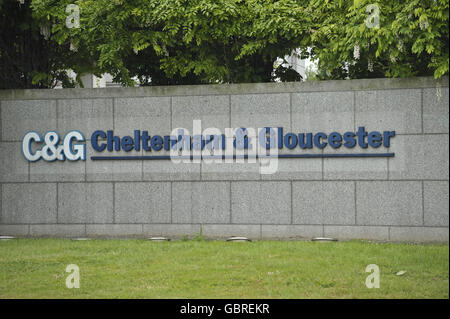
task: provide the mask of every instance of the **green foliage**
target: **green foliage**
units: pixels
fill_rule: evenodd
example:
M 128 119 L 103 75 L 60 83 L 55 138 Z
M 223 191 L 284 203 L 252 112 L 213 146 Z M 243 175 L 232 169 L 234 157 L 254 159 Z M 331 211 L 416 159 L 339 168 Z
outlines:
M 110 72 L 116 80 L 126 85 L 133 85 L 132 76 L 138 76 L 146 84 L 184 84 L 183 77 L 194 83 L 250 82 L 266 82 L 274 79 L 273 68 L 273 63 L 277 57 L 289 54 L 294 49 L 308 43 L 310 19 L 304 10 L 307 1 L 283 0 L 279 1 L 255 0 L 194 0 L 190 1 L 174 0 L 130 0 L 126 1 L 96 0 L 80 0 L 75 3 L 80 6 L 81 16 L 80 29 L 67 29 L 64 24 L 66 18 L 65 6 L 73 1 L 33 0 L 33 8 L 37 18 L 41 21 L 49 20 L 54 26 L 52 30 L 52 39 L 64 46 L 71 42 L 76 45 L 84 61 L 88 60 L 95 65 L 95 72 Z M 292 70 L 286 70 L 286 78 L 292 78 Z
M 203 234 L 203 230 L 201 226 L 200 225 L 200 230 L 199 234 L 194 236 L 192 240 L 197 241 L 206 241 L 206 239 L 204 235 Z
M 319 80 L 318 71 L 314 69 L 313 65 L 309 65 L 306 69 L 305 71 L 306 81 L 315 81 Z
M 33 19 L 30 7 L 30 0 L 25 1 L 23 5 L 16 0 L 0 0 L 0 89 L 17 88 L 50 88 L 55 86 L 58 81 L 61 81 L 65 87 L 71 87 L 75 85 L 68 76 L 66 70 L 72 63 L 65 53 L 67 51 L 56 43 L 47 40 L 43 34 L 41 26 L 45 26 L 38 23 Z
M 66 86 L 74 86 L 64 70 L 71 69 L 80 76 L 88 71 L 97 75 L 107 72 L 113 75 L 115 81 L 127 86 L 135 85 L 136 77 L 142 85 L 158 85 L 284 81 L 299 81 L 301 77 L 291 68 L 282 66 L 274 70 L 273 64 L 278 57 L 284 57 L 299 48 L 301 58 L 309 57 L 318 62 L 317 79 L 367 78 L 374 77 L 401 77 L 429 75 L 439 78 L 449 73 L 448 36 L 449 0 L 198 0 L 28 0 L 21 6 L 14 0 L 0 0 L 0 61 L 4 78 L 1 87 L 51 87 L 59 80 Z M 80 28 L 66 27 L 66 6 L 73 3 L 80 7 Z M 379 27 L 368 27 L 365 22 L 371 14 L 367 7 L 375 3 L 379 9 Z M 44 27 L 50 31 L 48 39 L 41 36 L 39 30 Z M 16 79 L 5 85 L 11 77 Z
M 312 39 L 313 57 L 318 59 L 319 67 L 323 74 L 321 78 L 330 78 L 393 77 L 404 77 L 424 75 L 433 75 L 437 79 L 448 73 L 449 69 L 449 23 L 449 4 L 447 0 L 383 0 L 379 1 L 367 0 L 326 1 L 318 0 L 312 0 L 311 4 L 316 16 L 318 29 L 314 31 Z M 379 7 L 379 26 L 371 28 L 367 26 L 366 22 L 371 12 L 367 12 L 367 6 L 374 2 Z M 359 57 L 354 55 L 355 47 L 359 48 Z

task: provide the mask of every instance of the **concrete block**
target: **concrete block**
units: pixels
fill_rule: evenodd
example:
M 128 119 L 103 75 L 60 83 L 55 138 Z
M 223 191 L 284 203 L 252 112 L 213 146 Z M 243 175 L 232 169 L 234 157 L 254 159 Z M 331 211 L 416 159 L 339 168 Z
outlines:
M 330 133 L 336 131 L 341 132 L 354 131 L 354 93 L 350 91 L 345 92 L 326 92 L 292 93 L 292 129 L 295 133 L 308 132 L 321 132 Z
M 330 224 L 353 225 L 355 220 L 354 182 L 293 182 L 293 224 Z
M 101 153 L 95 152 L 90 145 L 87 148 L 86 175 L 87 181 L 138 181 L 142 180 L 142 172 L 143 160 L 98 160 L 94 161 L 90 159 L 93 156 L 123 156 L 125 152 L 122 151 L 118 152 L 115 151 L 111 152 L 105 151 Z M 138 151 L 132 150 L 125 155 L 142 156 L 142 150 Z
M 36 131 L 43 136 L 48 131 L 54 130 L 57 128 L 56 121 L 56 100 L 7 100 L 2 102 L 2 116 L 1 120 L 2 136 L 3 141 L 21 141 L 26 133 L 30 131 Z
M 243 236 L 251 239 L 256 240 L 261 238 L 261 225 L 243 225 L 235 224 L 231 225 L 221 224 L 207 224 L 201 226 L 202 232 L 203 235 L 208 238 L 226 238 L 234 236 Z
M 242 127 L 247 128 L 255 128 L 255 129 L 267 127 L 284 127 L 286 130 L 290 128 L 290 98 L 289 94 L 253 94 L 249 95 L 231 95 L 231 127 L 234 128 Z
M 364 182 L 357 182 L 356 192 L 357 214 L 357 225 L 386 225 L 411 226 L 422 225 L 423 221 L 422 210 L 422 195 L 421 182 L 407 181 L 382 181 Z
M 144 183 L 140 182 L 132 183 L 121 183 L 115 183 L 115 223 L 169 223 L 171 212 L 171 196 L 170 183 L 166 182 L 154 182 Z
M 100 224 L 113 223 L 113 183 L 62 183 L 58 185 L 58 222 L 67 224 L 78 223 L 96 223 Z
M 144 235 L 142 229 L 142 224 L 86 224 L 86 236 L 91 237 L 136 237 Z
M 299 92 L 315 92 L 365 90 L 378 90 L 434 87 L 438 84 L 442 86 L 448 87 L 448 76 L 444 76 L 437 82 L 432 76 L 426 77 L 396 78 L 361 79 L 345 80 L 295 82 L 269 83 L 252 83 L 205 85 L 184 85 L 162 86 L 132 87 L 127 88 L 119 87 L 106 90 L 98 89 L 93 90 L 77 89 L 55 90 L 38 90 L 34 89 L 20 90 L 3 90 L 0 94 L 0 99 L 5 99 L 20 98 L 27 99 L 70 98 L 90 98 L 152 96 L 208 95 L 241 94 L 246 92 L 254 94 L 262 93 Z
M 449 182 L 434 182 L 424 181 L 424 222 L 426 226 L 449 226 Z
M 194 236 L 199 235 L 200 231 L 200 225 L 190 224 L 143 224 L 143 232 L 144 236 L 163 236 L 171 238 L 178 238 L 186 236 Z
M 22 153 L 22 144 L 19 142 L 4 142 L 0 144 L 0 182 L 21 182 L 28 181 L 28 161 L 24 157 Z
M 184 224 L 192 223 L 193 217 L 193 201 L 196 201 L 192 197 L 195 193 L 192 189 L 192 182 L 172 182 L 172 188 L 171 192 L 172 196 L 172 213 L 171 222 L 174 223 L 186 223 Z
M 230 109 L 229 96 L 225 95 L 216 95 L 212 96 L 176 96 L 172 98 L 172 129 L 179 128 L 184 128 L 189 130 L 190 134 L 193 134 L 193 120 L 201 120 L 202 131 L 207 128 L 218 128 L 224 133 L 224 128 L 230 127 Z
M 323 236 L 323 227 L 319 225 L 261 225 L 262 239 L 286 239 L 290 238 L 297 239 L 310 239 L 310 238 Z
M 448 135 L 440 134 L 438 135 L 412 135 L 396 136 L 392 141 L 390 150 L 395 153 L 395 157 L 389 159 L 389 179 L 420 179 L 449 180 L 449 139 Z
M 322 179 L 322 158 L 300 158 L 296 159 L 292 158 L 279 158 L 276 168 L 276 172 L 272 174 L 261 174 L 261 180 L 318 180 Z M 291 149 L 284 148 L 279 151 L 278 155 L 289 154 L 319 154 L 323 151 L 317 148 L 309 150 L 303 150 L 299 148 Z M 260 161 L 261 167 L 264 161 Z M 276 161 L 276 159 L 272 159 L 269 161 Z
M 113 99 L 68 99 L 66 100 L 58 100 L 57 106 L 58 110 L 58 130 L 62 136 L 71 130 L 78 130 L 82 132 L 86 139 L 90 139 L 92 134 L 96 130 L 101 130 L 105 131 L 113 129 Z
M 230 222 L 230 182 L 174 182 L 172 186 L 172 223 L 202 223 L 218 224 Z
M 35 182 L 43 181 L 50 182 L 70 182 L 85 181 L 85 169 L 86 164 L 89 159 L 86 161 L 58 161 L 48 162 L 41 159 L 35 162 L 30 162 L 30 181 Z
M 138 98 L 116 98 L 114 108 L 114 133 L 119 136 L 132 135 L 135 130 L 147 130 L 150 136 L 155 135 L 162 135 L 170 133 L 171 122 L 170 99 L 169 97 L 140 97 Z
M 249 163 L 246 159 L 244 163 L 234 161 L 233 163 L 224 163 L 226 162 L 218 163 L 214 162 L 208 163 L 202 161 L 201 166 L 201 179 L 204 180 L 260 180 L 261 178 L 259 161 L 255 161 L 254 163 Z
M 449 87 L 443 87 L 439 89 L 435 88 L 423 89 L 423 127 L 424 133 L 449 133 Z
M 449 243 L 449 227 L 390 227 L 390 240 L 393 241 L 406 242 L 404 241 L 413 242 L 440 242 Z
M 201 179 L 204 180 L 261 180 L 260 171 L 260 166 L 259 162 L 255 159 L 249 160 L 240 158 L 238 159 L 233 159 L 229 162 L 230 159 L 223 160 L 219 159 L 215 159 L 214 162 L 209 161 L 208 163 L 206 159 L 202 160 L 201 167 Z
M 173 163 L 169 160 L 149 160 L 143 162 L 143 181 L 177 181 L 196 180 L 200 180 L 200 163 Z
M 386 90 L 364 91 L 355 92 L 356 105 L 355 106 L 355 118 L 356 128 L 360 126 L 365 126 L 367 130 L 377 130 L 381 131 L 390 130 L 395 130 L 398 134 L 421 133 L 422 129 L 421 104 L 421 89 L 401 89 L 399 90 Z
M 69 224 L 65 225 L 61 224 L 46 224 L 42 225 L 30 225 L 30 236 L 40 236 L 63 237 L 82 237 L 86 235 L 85 229 L 85 225 L 73 224 Z
M 232 215 L 231 222 L 237 224 L 291 224 L 291 186 L 290 182 L 280 182 L 267 181 L 263 182 L 231 182 L 231 196 L 232 202 L 231 211 Z
M 161 181 L 200 180 L 200 168 L 201 164 L 182 160 L 170 160 L 163 159 L 161 160 L 143 160 L 143 181 Z M 162 151 L 157 154 L 170 156 L 170 151 Z M 147 155 L 145 151 L 143 155 Z
M 389 227 L 385 226 L 340 226 L 324 225 L 324 236 L 334 238 L 346 240 L 356 239 L 367 240 L 374 240 L 385 241 L 389 240 Z
M 1 223 L 8 224 L 38 224 L 57 223 L 56 190 L 56 184 L 52 183 L 36 183 L 32 184 L 2 184 L 2 208 Z
M 4 225 L 0 224 L 0 235 L 5 236 L 14 236 L 21 237 L 28 236 L 29 234 L 29 226 L 27 225 Z
M 384 157 L 374 158 L 362 157 L 364 158 L 324 158 L 324 180 L 386 180 L 388 177 L 388 158 Z M 350 148 L 342 147 L 337 149 L 328 148 L 323 152 L 326 154 L 341 154 L 346 153 L 351 154 L 360 153 L 364 154 L 371 153 L 388 153 L 391 151 L 385 147 L 365 149 L 357 147 L 349 149 Z

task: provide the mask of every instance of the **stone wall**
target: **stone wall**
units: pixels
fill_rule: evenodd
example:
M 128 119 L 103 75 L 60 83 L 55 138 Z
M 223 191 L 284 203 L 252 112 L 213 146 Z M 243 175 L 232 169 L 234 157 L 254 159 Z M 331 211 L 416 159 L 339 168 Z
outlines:
M 162 235 L 172 237 L 201 234 L 214 238 L 236 235 L 246 236 L 253 239 L 331 237 L 342 239 L 365 239 L 399 241 L 449 241 L 449 90 L 447 77 L 437 81 L 431 78 L 353 80 L 345 81 L 130 88 L 46 90 L 0 90 L 0 199 L 0 234 L 18 236 L 107 236 L 141 236 Z M 112 130 L 119 136 L 132 134 L 134 128 L 162 135 L 171 133 L 172 128 L 184 127 L 190 130 L 194 119 L 200 119 L 203 127 L 281 127 L 290 132 L 336 132 L 355 131 L 362 125 L 368 130 L 396 130 L 389 149 L 396 156 L 388 158 L 314 158 L 280 159 L 278 172 L 270 175 L 260 175 L 259 164 L 245 163 L 219 164 L 176 164 L 166 160 L 94 161 L 89 158 L 94 154 L 89 139 L 94 130 Z M 76 129 L 86 134 L 87 161 L 28 162 L 22 154 L 22 139 L 27 131 L 34 130 L 43 135 L 48 131 L 57 131 L 63 136 L 67 131 Z M 346 150 L 327 148 L 313 152 L 338 153 Z M 282 149 L 281 154 L 302 151 Z M 133 154 L 143 155 L 142 150 Z

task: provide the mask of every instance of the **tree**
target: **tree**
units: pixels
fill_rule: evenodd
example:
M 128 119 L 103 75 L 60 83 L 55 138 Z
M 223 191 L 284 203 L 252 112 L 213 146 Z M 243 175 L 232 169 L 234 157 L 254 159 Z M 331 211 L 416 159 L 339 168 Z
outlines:
M 51 88 L 55 86 L 58 81 L 62 82 L 66 87 L 75 85 L 67 75 L 65 68 L 69 65 L 64 54 L 64 48 L 59 46 L 56 43 L 45 40 L 49 35 L 49 30 L 44 26 L 41 27 L 32 17 L 32 13 L 29 0 L 25 1 L 22 5 L 18 0 L 0 0 L 0 89 L 17 88 Z
M 292 68 L 281 66 L 274 71 L 274 63 L 278 57 L 283 57 L 298 49 L 302 58 L 310 57 L 318 62 L 317 79 L 333 79 L 433 75 L 437 78 L 449 73 L 448 0 L 313 0 L 36 0 L 26 0 L 24 6 L 15 0 L 0 0 L 0 61 L 2 69 L 0 87 L 53 87 L 57 81 L 62 81 L 64 86 L 74 86 L 65 71 L 72 68 L 79 76 L 87 72 L 96 74 L 111 73 L 115 81 L 127 86 L 135 85 L 133 78 L 137 77 L 142 85 L 160 85 L 222 83 L 285 81 L 297 81 L 301 78 Z M 74 1 L 81 12 L 79 27 L 67 27 L 68 8 Z
M 333 1 L 311 0 L 311 9 L 316 12 L 315 21 L 317 28 L 313 33 L 312 42 L 313 57 L 318 59 L 320 78 L 408 77 L 412 76 L 433 75 L 437 78 L 449 73 L 449 10 L 448 0 L 381 0 L 375 2 L 371 0 L 351 0 Z
M 63 26 L 66 18 L 65 7 L 74 0 L 55 1 L 51 0 L 33 0 L 33 8 L 37 18 L 43 23 L 49 22 L 54 25 L 52 29 L 52 39 L 63 45 L 70 43 L 89 57 L 95 72 L 110 72 L 115 80 L 127 85 L 133 85 L 132 76 L 138 76 L 146 84 L 177 84 L 189 82 L 199 83 L 266 82 L 278 77 L 285 78 L 293 78 L 291 69 L 280 69 L 277 75 L 273 74 L 273 64 L 277 57 L 287 55 L 294 49 L 309 41 L 309 17 L 304 10 L 308 1 L 283 0 L 279 1 L 255 0 L 193 0 L 189 1 L 179 0 L 80 0 L 76 2 L 81 11 L 80 28 L 69 29 Z

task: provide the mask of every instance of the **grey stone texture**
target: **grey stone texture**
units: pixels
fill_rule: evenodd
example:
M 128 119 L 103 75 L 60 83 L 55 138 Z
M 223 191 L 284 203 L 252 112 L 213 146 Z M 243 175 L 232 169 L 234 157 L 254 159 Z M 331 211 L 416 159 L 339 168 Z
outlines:
M 388 176 L 388 159 L 384 157 L 378 158 L 323 158 L 323 171 L 324 179 L 329 180 L 386 180 Z M 335 154 L 352 153 L 350 154 L 360 153 L 364 154 L 371 153 L 387 153 L 391 151 L 383 147 L 373 149 L 351 148 L 341 147 L 337 149 L 328 149 L 324 150 L 324 154 Z
M 448 134 L 440 134 L 436 135 L 404 135 L 393 137 L 390 151 L 395 152 L 395 157 L 388 159 L 389 163 L 389 179 L 398 180 L 449 180 L 449 139 Z
M 0 182 L 24 182 L 28 181 L 28 161 L 24 157 L 22 153 L 22 144 L 19 142 L 0 142 Z
M 398 133 L 406 134 L 417 133 L 421 133 L 422 129 L 421 110 L 421 90 L 417 89 L 402 89 L 398 90 L 380 90 L 355 92 L 355 118 L 356 126 L 365 126 L 367 130 L 394 130 Z
M 69 237 L 82 237 L 86 236 L 85 225 L 73 224 L 65 224 L 67 225 L 59 224 L 55 225 L 47 224 L 40 224 L 36 225 L 30 225 L 30 231 L 29 235 L 35 237 L 43 236 L 44 237 L 48 236 Z
M 128 160 L 124 161 L 108 160 L 97 160 L 99 161 L 90 160 L 91 156 L 99 155 L 99 154 L 90 147 L 87 147 L 86 175 L 86 181 L 138 181 L 142 180 L 142 174 L 143 160 Z M 123 152 L 112 151 L 112 152 L 105 151 L 101 155 L 104 156 L 119 156 L 123 155 Z M 141 156 L 142 154 L 142 150 L 138 151 L 132 150 L 126 155 Z
M 143 235 L 151 237 L 156 236 L 166 236 L 170 238 L 174 237 L 178 238 L 198 236 L 200 233 L 201 225 L 197 224 L 143 224 Z
M 4 224 L 0 224 L 0 235 L 7 236 L 15 236 L 24 237 L 29 235 L 29 225 L 18 225 Z
M 63 224 L 92 223 L 113 223 L 113 206 L 114 202 L 113 193 L 113 183 L 60 183 L 58 186 L 58 222 Z
M 389 239 L 389 227 L 383 226 L 340 226 L 324 225 L 324 236 L 326 237 L 337 238 L 346 240 L 359 239 L 369 240 L 388 241 Z
M 41 159 L 41 160 L 34 162 L 29 162 L 30 170 L 30 181 L 35 182 L 76 182 L 85 181 L 85 177 L 86 161 L 60 161 L 48 162 Z
M 38 183 L 24 184 L 26 183 L 14 184 L 2 184 L 2 207 L 1 224 L 26 224 L 47 223 L 52 224 L 57 222 L 56 187 L 56 183 Z
M 171 116 L 170 97 L 142 97 L 138 98 L 116 98 L 114 104 L 114 133 L 120 136 L 133 135 L 133 130 L 147 130 L 150 135 L 164 135 L 170 133 L 171 121 Z
M 7 100 L 1 102 L 1 107 L 2 115 L 1 119 L 2 123 L 2 141 L 22 141 L 22 139 L 26 133 L 32 130 L 37 132 L 42 135 L 46 132 L 56 129 L 56 100 Z
M 224 129 L 230 126 L 230 110 L 229 95 L 215 95 L 213 96 L 177 96 L 172 98 L 172 130 L 176 128 L 184 128 L 189 130 L 190 134 L 193 134 L 193 120 L 201 120 L 201 129 L 202 131 L 208 128 L 219 128 L 224 134 Z
M 187 159 L 176 159 L 172 160 L 149 160 L 143 161 L 143 168 L 142 166 L 143 173 L 142 177 L 144 181 L 192 181 L 201 179 L 201 164 Z M 157 155 L 171 155 L 169 151 L 161 150 Z M 153 154 L 144 154 L 148 156 Z
M 63 100 L 58 100 L 57 106 L 58 122 L 58 131 L 65 134 L 67 132 L 71 130 L 77 130 L 83 133 L 86 139 L 90 139 L 92 133 L 96 130 L 101 130 L 105 131 L 113 129 L 113 99 L 67 99 Z
M 283 127 L 286 129 L 291 129 L 290 120 L 290 98 L 289 94 L 266 94 L 248 95 L 245 94 L 241 95 L 231 95 L 231 128 L 253 128 L 255 129 L 267 127 Z
M 384 181 L 362 182 L 356 182 L 356 194 L 357 224 L 369 226 L 378 225 L 418 226 L 423 224 L 422 207 L 422 195 L 421 182 L 413 181 Z
M 294 132 L 319 132 L 330 133 L 334 131 L 341 132 L 354 131 L 354 92 L 313 92 L 311 93 L 300 93 L 292 94 L 292 128 Z
M 172 185 L 172 222 L 176 223 L 197 224 L 195 223 L 225 224 L 230 222 L 230 182 L 174 182 Z
M 293 93 L 304 92 L 332 92 L 376 90 L 417 89 L 443 87 L 448 87 L 449 81 L 448 75 L 436 80 L 430 77 L 396 78 L 341 80 L 328 81 L 294 82 L 258 83 L 225 84 L 209 85 L 187 85 L 165 86 L 155 86 L 128 88 L 90 89 L 92 90 L 81 89 L 49 90 L 37 90 L 33 89 L 21 90 L 4 90 L 0 91 L 0 100 L 43 99 L 95 98 L 108 98 L 117 97 L 124 98 L 168 96 L 197 96 L 212 95 L 245 94 Z
M 171 207 L 171 196 L 170 183 L 166 182 L 135 182 L 133 183 L 119 182 L 115 183 L 114 194 L 115 215 L 114 222 L 119 224 L 134 223 L 170 223 Z
M 423 89 L 423 127 L 424 133 L 449 133 L 449 87 L 437 87 L 433 88 Z
M 201 180 L 231 180 L 235 181 L 242 180 L 261 180 L 260 167 L 259 162 L 248 162 L 246 159 L 243 163 L 239 162 L 229 163 L 224 162 L 220 163 L 210 162 L 212 163 L 201 163 Z
M 93 237 L 143 237 L 143 224 L 86 224 L 86 236 Z
M 424 181 L 424 222 L 426 226 L 438 226 L 449 227 L 449 182 L 431 181 Z
M 436 81 L 429 76 L 409 79 L 374 79 L 293 83 L 270 83 L 95 89 L 41 90 L 0 90 L 0 234 L 16 236 L 101 237 L 139 237 L 162 236 L 173 238 L 202 235 L 209 238 L 226 238 L 230 236 L 246 236 L 252 239 L 283 239 L 306 240 L 319 236 L 386 241 L 448 242 L 449 212 L 449 175 L 448 76 Z M 147 155 L 170 155 L 169 151 L 94 152 L 89 138 L 94 130 L 113 130 L 116 136 L 133 135 L 135 129 L 148 131 L 150 135 L 169 135 L 174 128 L 182 127 L 192 132 L 193 120 L 200 120 L 203 133 L 209 128 L 216 128 L 223 134 L 226 128 L 284 127 L 284 133 L 353 132 L 363 125 L 367 131 L 396 131 L 389 148 L 346 148 L 280 149 L 279 154 L 395 153 L 395 157 L 369 158 L 323 158 L 277 159 L 275 174 L 262 174 L 267 166 L 262 160 L 227 163 L 208 162 L 180 163 L 169 160 L 92 160 L 90 156 Z M 69 130 L 80 130 L 86 137 L 87 160 L 74 162 L 26 162 L 21 150 L 22 136 L 32 129 L 43 136 L 47 131 L 58 131 L 62 138 Z
M 319 158 L 304 158 L 300 160 L 290 159 L 271 159 L 271 161 L 277 161 L 277 163 L 271 164 L 277 166 L 276 172 L 272 174 L 262 174 L 260 179 L 264 180 L 318 180 L 322 179 L 322 169 L 323 159 Z M 278 150 L 278 154 L 296 154 L 300 153 L 307 154 L 321 154 L 323 150 L 314 149 L 302 150 L 298 148 L 292 149 L 282 148 L 284 149 Z M 264 165 L 262 161 L 260 163 L 261 168 Z
M 243 224 L 206 224 L 201 226 L 202 235 L 208 238 L 226 238 L 234 236 L 242 236 L 247 237 L 251 239 L 261 239 L 261 225 Z
M 233 182 L 231 185 L 231 223 L 242 224 L 290 224 L 291 220 L 291 186 L 290 182 L 281 182 L 266 181 L 262 182 Z
M 411 242 L 449 242 L 449 227 L 390 227 L 390 240 L 402 242 L 406 241 Z
M 354 182 L 323 182 L 293 182 L 292 197 L 293 195 L 293 224 L 340 224 L 351 225 L 355 224 L 355 187 Z
M 261 237 L 264 239 L 290 239 L 288 238 L 297 239 L 310 239 L 315 237 L 319 237 L 323 236 L 323 226 L 319 225 L 261 225 Z

